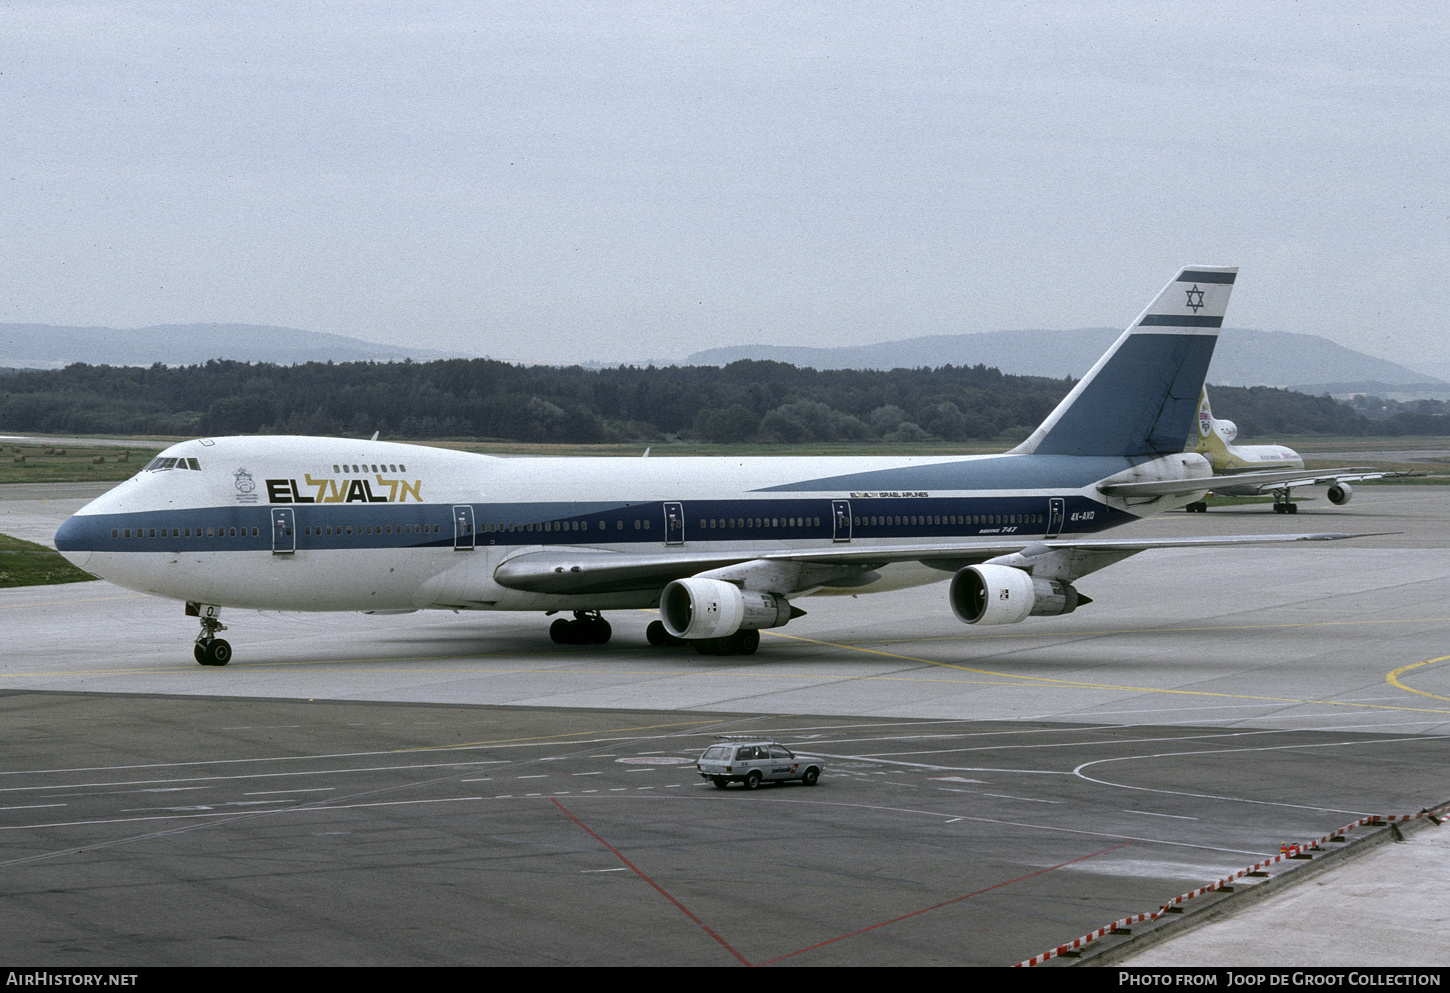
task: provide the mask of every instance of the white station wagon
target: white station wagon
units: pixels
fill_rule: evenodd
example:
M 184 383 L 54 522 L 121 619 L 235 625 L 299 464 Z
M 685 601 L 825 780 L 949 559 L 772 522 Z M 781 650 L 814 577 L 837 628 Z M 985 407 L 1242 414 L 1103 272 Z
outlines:
M 718 788 L 724 788 L 731 782 L 741 782 L 746 789 L 755 789 L 763 782 L 797 780 L 810 787 L 816 784 L 823 769 L 822 760 L 813 757 L 797 755 L 779 743 L 765 739 L 742 739 L 710 745 L 697 760 L 697 769 L 702 777 L 709 780 Z

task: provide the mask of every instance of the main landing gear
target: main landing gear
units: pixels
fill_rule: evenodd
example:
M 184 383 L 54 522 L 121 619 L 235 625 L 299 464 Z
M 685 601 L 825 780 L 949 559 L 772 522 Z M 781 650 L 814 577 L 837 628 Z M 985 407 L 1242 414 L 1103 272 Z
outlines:
M 1274 501 L 1273 506 L 1274 513 L 1283 513 L 1292 514 L 1297 513 L 1297 505 L 1290 500 L 1290 492 L 1286 489 L 1280 489 L 1273 492 Z
M 573 621 L 561 618 L 554 621 L 550 628 L 550 637 L 557 644 L 605 644 L 611 639 L 612 627 L 597 611 L 575 611 Z
M 211 666 L 226 666 L 232 657 L 232 649 L 228 642 L 215 636 L 218 631 L 228 630 L 219 620 L 219 607 L 188 602 L 186 606 L 186 615 L 199 617 L 201 629 L 195 640 L 194 649 L 194 658 L 199 664 Z
M 668 632 L 661 621 L 653 621 L 648 625 L 646 634 L 650 644 L 660 647 L 689 645 L 702 655 L 724 656 L 735 655 L 753 655 L 758 648 L 760 641 L 759 630 L 740 630 L 731 635 L 718 638 L 685 640 L 675 637 Z

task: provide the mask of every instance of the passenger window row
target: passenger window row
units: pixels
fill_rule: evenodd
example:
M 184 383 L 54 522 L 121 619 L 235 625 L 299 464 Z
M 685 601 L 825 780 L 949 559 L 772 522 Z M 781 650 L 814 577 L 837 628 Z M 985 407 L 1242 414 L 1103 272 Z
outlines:
M 700 519 L 700 528 L 705 529 L 731 528 L 740 527 L 748 528 L 783 527 L 821 527 L 820 517 L 795 517 L 781 518 L 773 517 L 771 518 L 744 518 Z
M 402 464 L 333 464 L 333 474 L 340 474 L 356 475 L 370 472 L 374 473 L 387 472 L 406 472 L 406 466 Z
M 404 524 L 390 525 L 317 525 L 304 527 L 304 536 L 365 535 L 381 534 L 394 535 L 435 534 L 441 532 L 438 524 L 427 525 Z
M 134 533 L 134 538 L 181 537 L 235 537 L 248 535 L 249 528 L 228 527 L 162 528 L 138 528 L 112 529 L 112 538 L 132 538 Z M 259 527 L 250 527 L 250 536 L 259 536 Z
M 542 531 L 547 532 L 566 532 L 589 531 L 589 522 L 574 521 L 522 522 L 502 522 L 486 523 L 481 526 L 481 533 L 509 533 Z M 650 522 L 647 520 L 634 520 L 634 530 L 650 530 Z M 607 522 L 600 519 L 597 523 L 597 529 L 602 531 L 608 528 Z M 616 519 L 615 530 L 624 530 L 625 526 L 624 521 Z
M 1014 514 L 1012 515 L 916 515 L 856 516 L 853 520 L 854 526 L 923 526 L 954 525 L 975 526 L 1009 524 L 1043 524 L 1044 516 L 1039 514 L 1031 515 Z

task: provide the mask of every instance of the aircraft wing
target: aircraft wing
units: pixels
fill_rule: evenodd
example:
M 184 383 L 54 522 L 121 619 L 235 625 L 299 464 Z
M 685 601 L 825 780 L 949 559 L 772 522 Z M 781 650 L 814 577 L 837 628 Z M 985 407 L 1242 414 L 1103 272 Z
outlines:
M 1246 492 L 1260 493 L 1297 486 L 1318 485 L 1409 475 L 1408 473 L 1377 471 L 1370 467 L 1348 467 L 1325 470 L 1278 470 L 1238 473 L 1191 479 L 1101 484 L 1099 488 L 1104 494 L 1123 497 L 1172 495 L 1207 492 Z
M 1139 552 L 1152 549 L 1338 540 L 1368 535 L 1340 533 L 1305 533 L 1138 539 L 1115 538 L 1032 541 L 1028 540 L 931 544 L 864 545 L 860 543 L 812 549 L 646 552 L 613 552 L 582 548 L 562 548 L 522 553 L 506 560 L 495 569 L 494 578 L 503 587 L 527 592 L 559 594 L 587 594 L 661 589 L 670 582 L 704 573 L 731 580 L 769 577 L 787 588 L 771 590 L 783 593 L 824 586 L 836 588 L 872 583 L 874 569 L 894 563 L 919 562 L 948 572 L 1010 556 L 1010 563 L 1026 568 L 1052 559 L 1054 574 L 1081 576 Z
M 1312 474 L 1305 472 L 1293 475 L 1281 482 L 1267 482 L 1241 481 L 1234 477 L 1224 477 L 1224 483 L 1214 487 L 1214 491 L 1227 495 L 1231 492 L 1240 494 L 1247 493 L 1265 493 L 1280 489 L 1318 485 L 1327 486 L 1365 480 L 1402 477 L 1413 475 L 1407 472 L 1381 471 L 1366 471 L 1359 469 L 1322 471 Z

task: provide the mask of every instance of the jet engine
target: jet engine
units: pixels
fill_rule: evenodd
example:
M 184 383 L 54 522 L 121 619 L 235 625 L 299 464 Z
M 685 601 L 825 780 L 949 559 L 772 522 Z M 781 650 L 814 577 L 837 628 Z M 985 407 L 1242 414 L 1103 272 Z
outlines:
M 1020 569 L 997 565 L 974 565 L 962 569 L 955 574 L 950 584 L 949 597 L 954 614 L 964 623 L 992 625 L 1017 623 L 1032 615 L 1058 615 L 1070 613 L 1082 604 L 1090 603 L 1091 599 L 1080 594 L 1069 584 L 1058 580 L 1037 578 Z
M 1353 492 L 1352 487 L 1347 483 L 1336 483 L 1328 488 L 1327 493 L 1328 498 L 1334 505 L 1342 505 L 1346 504 L 1351 500 Z
M 759 629 L 781 626 L 798 614 L 784 597 L 771 593 L 743 590 L 731 583 L 715 579 L 691 578 L 671 582 L 661 593 L 660 608 L 664 628 L 674 637 L 691 640 L 728 637 L 743 629 Z

